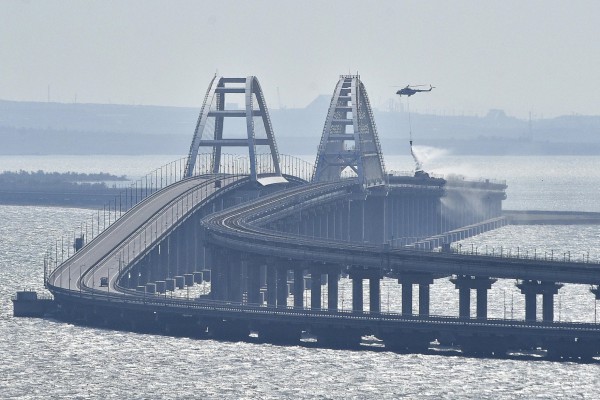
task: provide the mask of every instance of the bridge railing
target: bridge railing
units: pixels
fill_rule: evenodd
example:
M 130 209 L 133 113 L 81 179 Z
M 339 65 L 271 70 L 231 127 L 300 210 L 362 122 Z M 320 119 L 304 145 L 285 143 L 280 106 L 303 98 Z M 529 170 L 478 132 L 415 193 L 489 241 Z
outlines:
M 112 199 L 103 205 L 102 209 L 97 209 L 72 232 L 55 239 L 53 244 L 48 247 L 44 257 L 44 283 L 51 272 L 75 254 L 77 250 L 85 246 L 122 217 L 131 208 L 162 189 L 177 182 L 184 178 L 185 166 L 187 158 L 183 157 L 172 161 L 153 170 L 149 173 L 135 180 L 125 187 Z M 197 163 L 194 172 L 194 177 L 209 173 L 207 160 L 213 155 L 209 154 L 200 154 L 201 163 Z
M 488 245 L 480 246 L 473 243 L 468 244 L 458 243 L 453 243 L 449 249 L 449 253 L 466 256 L 482 256 L 509 259 L 522 260 L 528 260 L 550 262 L 559 262 L 596 264 L 600 264 L 600 255 L 596 254 L 592 254 L 588 251 L 583 252 L 561 251 L 550 249 L 524 248 L 518 247 L 516 249 L 503 246 L 494 246 Z M 413 244 L 429 238 L 411 237 L 402 237 L 393 239 L 395 244 L 390 247 L 393 249 L 399 249 L 406 248 L 412 251 L 433 252 L 439 252 L 443 251 L 441 246 L 434 248 L 415 246 Z
M 216 170 L 226 174 L 250 174 L 250 160 L 247 155 L 239 154 L 229 154 L 223 153 L 221 156 L 218 170 L 213 168 L 214 160 L 212 159 L 207 160 L 207 165 L 210 170 Z M 310 181 L 313 167 L 312 164 L 298 157 L 283 154 L 279 156 L 279 163 L 282 174 L 294 176 L 306 181 Z M 274 173 L 275 170 L 272 157 L 270 153 L 262 153 L 256 155 L 256 166 L 258 175 Z M 200 161 L 198 159 L 197 166 Z
M 187 157 L 182 157 L 156 168 L 147 174 L 131 182 L 129 186 L 122 188 L 121 192 L 93 213 L 72 232 L 62 235 L 49 245 L 44 256 L 44 283 L 51 272 L 74 255 L 77 250 L 85 246 L 117 221 L 130 209 L 150 196 L 166 187 L 185 179 L 185 170 Z M 312 164 L 298 157 L 287 155 L 280 155 L 280 165 L 282 173 L 300 178 L 309 182 L 313 168 Z M 219 165 L 218 171 L 225 174 L 250 174 L 250 169 L 249 157 L 237 154 L 222 154 Z M 197 155 L 193 176 L 198 176 L 213 173 L 214 155 L 210 153 L 203 153 Z M 257 168 L 261 171 L 273 171 L 271 154 L 258 154 L 257 159 Z
M 407 315 L 394 311 L 388 311 L 372 312 L 367 310 L 363 311 L 356 311 L 349 309 L 314 309 L 290 306 L 271 306 L 267 305 L 185 297 L 172 297 L 161 294 L 140 293 L 129 289 L 130 296 L 93 290 L 85 292 L 74 292 L 64 289 L 56 288 L 55 292 L 61 295 L 82 298 L 92 301 L 97 301 L 154 307 L 166 307 L 175 309 L 194 310 L 209 310 L 213 312 L 229 312 L 248 313 L 252 315 L 263 314 L 282 316 L 321 318 L 327 318 L 362 321 L 379 321 L 426 322 L 442 324 L 456 324 L 460 325 L 471 324 L 482 326 L 522 327 L 548 330 L 569 329 L 584 331 L 599 331 L 600 322 L 554 321 L 530 321 L 522 319 L 506 318 L 495 318 L 479 319 L 475 317 L 462 317 L 446 315 Z
M 591 263 L 592 264 L 598 264 L 600 259 L 597 255 L 593 255 L 590 259 L 590 251 L 578 253 L 567 251 L 542 250 L 535 248 L 531 252 L 529 248 L 523 249 L 517 247 L 516 252 L 514 248 L 509 248 L 502 246 L 494 246 L 486 245 L 480 248 L 473 243 L 463 246 L 461 242 L 450 247 L 452 252 L 461 255 L 473 255 L 515 259 L 532 260 L 537 260 L 547 262 Z

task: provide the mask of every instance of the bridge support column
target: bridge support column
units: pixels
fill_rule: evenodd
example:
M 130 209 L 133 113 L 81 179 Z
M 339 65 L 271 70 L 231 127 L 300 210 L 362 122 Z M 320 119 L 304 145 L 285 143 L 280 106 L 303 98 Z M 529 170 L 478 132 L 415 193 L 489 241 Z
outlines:
M 277 307 L 282 308 L 287 308 L 288 288 L 287 280 L 288 268 L 285 266 L 278 266 L 277 271 Z
M 362 276 L 358 277 L 352 277 L 352 312 L 358 312 L 363 313 L 363 280 Z
M 179 269 L 178 262 L 178 258 L 177 251 L 178 245 L 177 245 L 179 238 L 179 229 L 175 229 L 167 238 L 168 246 L 168 263 L 170 271 L 173 275 L 171 276 L 181 276 L 182 274 Z
M 322 208 L 318 208 L 320 209 L 317 209 L 317 232 L 316 237 L 322 238 L 325 237 L 325 231 L 324 214 Z
M 419 316 L 429 316 L 430 310 L 430 284 L 422 283 L 419 286 Z M 433 284 L 433 278 L 432 281 Z
M 527 289 L 524 293 L 522 288 L 521 290 L 525 297 L 525 321 L 536 321 L 537 317 L 536 318 L 537 306 L 537 296 L 535 292 Z
M 542 314 L 543 321 L 547 321 L 550 322 L 554 320 L 554 293 L 544 293 L 542 296 L 542 310 L 543 316 Z
M 247 279 L 248 282 L 247 287 L 247 300 L 249 304 L 255 305 L 259 305 L 260 301 L 260 262 L 256 259 L 250 258 L 247 263 L 246 267 Z
M 267 296 L 267 306 L 274 307 L 276 306 L 277 302 L 276 284 L 277 280 L 277 271 L 275 265 L 272 264 L 271 260 L 267 265 L 266 274 Z
M 334 239 L 336 238 L 336 214 L 337 212 L 335 206 L 331 206 L 333 207 L 327 207 L 326 209 L 327 225 L 327 238 Z
M 223 265 L 224 263 L 221 249 L 215 247 L 211 247 L 206 250 L 210 252 L 211 258 L 211 290 L 210 295 L 213 300 L 223 300 L 223 286 L 222 288 L 224 277 L 222 276 L 223 272 Z M 170 272 L 169 277 L 174 276 Z
M 478 319 L 487 319 L 487 292 L 497 280 L 492 278 L 461 275 L 451 280 L 459 291 L 459 317 L 464 318 L 470 318 L 470 289 L 477 289 L 477 296 L 476 315 Z
M 545 322 L 552 322 L 554 319 L 554 296 L 563 285 L 558 283 L 543 281 L 525 280 L 520 283 L 517 286 L 525 296 L 525 317 L 526 321 L 536 321 L 537 317 L 536 313 L 537 309 L 537 295 L 542 294 L 543 298 L 542 303 L 543 311 L 542 320 Z
M 470 318 L 470 287 L 459 287 L 459 318 Z
M 243 294 L 242 269 L 241 261 L 239 253 L 234 253 L 227 256 L 227 268 L 228 272 L 227 277 L 227 283 L 229 287 L 229 297 L 225 300 L 229 300 L 233 302 L 240 303 L 242 302 Z
M 195 255 L 196 232 L 195 227 L 195 219 L 191 216 L 186 222 L 186 246 L 184 250 L 184 257 L 186 260 L 186 264 L 188 273 L 192 273 L 198 270 L 197 261 Z
M 352 200 L 350 203 L 349 215 L 350 241 L 355 242 L 364 242 L 364 226 L 365 204 L 365 200 Z
M 317 237 L 317 220 L 316 211 L 311 209 L 309 212 L 309 236 L 316 237 Z
M 328 272 L 327 282 L 328 288 L 328 309 L 338 311 L 338 287 L 340 271 L 339 267 L 331 267 Z
M 381 279 L 378 275 L 377 277 L 369 277 L 369 283 L 370 291 L 369 296 L 370 300 L 369 309 L 371 313 L 381 313 L 381 293 L 380 295 L 381 290 L 380 287 Z
M 168 238 L 162 241 L 156 248 L 156 258 L 157 276 L 161 278 L 169 278 L 175 275 L 170 274 L 169 268 L 168 249 Z
M 316 266 L 312 266 L 311 269 L 311 310 L 321 310 L 321 268 Z
M 489 288 L 476 288 L 476 312 L 477 318 L 482 319 L 487 319 L 488 308 L 487 301 L 487 292 Z
M 224 301 L 229 299 L 229 285 L 228 281 L 229 275 L 229 268 L 228 257 L 225 249 L 219 249 L 215 257 L 216 281 L 211 284 L 215 286 L 216 299 Z M 176 267 L 173 267 L 173 271 L 177 271 Z M 172 248 L 170 249 L 172 250 L 171 254 L 175 254 Z
M 148 272 L 147 276 L 148 282 L 154 282 L 160 279 L 160 266 L 159 259 L 158 248 L 149 251 L 141 262 L 145 262 L 147 269 L 148 267 Z
M 343 224 L 345 218 L 344 217 L 345 202 L 337 202 L 334 209 L 335 215 L 335 239 L 340 240 L 345 240 L 344 233 L 345 232 Z
M 304 294 L 304 270 L 303 266 L 296 266 L 294 269 L 294 307 L 299 308 L 303 308 L 304 306 L 303 298 Z
M 365 208 L 364 212 L 365 218 L 363 222 L 365 225 L 365 240 L 371 243 L 378 244 L 384 243 L 386 222 L 385 213 L 385 201 L 385 197 L 381 195 L 376 195 L 374 196 L 369 196 L 365 202 Z
M 413 290 L 412 283 L 402 283 L 402 315 L 408 316 L 412 315 L 412 310 Z
M 352 298 L 353 310 L 355 312 L 363 312 L 363 279 L 369 279 L 369 286 L 370 290 L 369 301 L 369 311 L 375 313 L 379 313 L 381 309 L 380 294 L 380 282 L 382 277 L 380 269 L 366 269 L 359 267 L 354 267 L 349 270 L 349 275 L 352 280 L 353 284 Z
M 398 274 L 398 283 L 402 284 L 402 315 L 409 316 L 413 314 L 413 284 L 419 284 L 419 315 L 425 316 L 429 316 L 430 290 L 430 286 L 433 282 L 433 276 L 429 274 L 417 272 L 403 272 Z

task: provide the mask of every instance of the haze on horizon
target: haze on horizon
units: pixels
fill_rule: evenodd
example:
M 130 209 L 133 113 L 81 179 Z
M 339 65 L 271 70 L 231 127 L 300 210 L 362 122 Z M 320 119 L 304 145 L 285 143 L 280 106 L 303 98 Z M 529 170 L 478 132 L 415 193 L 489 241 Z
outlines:
M 374 107 L 386 109 L 398 86 L 430 83 L 437 87 L 431 94 L 411 97 L 411 110 L 447 115 L 485 115 L 489 109 L 504 109 L 508 115 L 539 118 L 573 114 L 600 115 L 600 59 L 599 28 L 600 2 L 589 0 L 569 1 L 380 1 L 375 3 L 364 1 L 185 1 L 24 1 L 6 0 L 0 3 L 0 100 L 47 101 L 63 102 L 162 105 L 200 107 L 212 75 L 240 76 L 257 75 L 270 107 L 304 107 L 320 94 L 331 95 L 339 75 L 359 72 Z

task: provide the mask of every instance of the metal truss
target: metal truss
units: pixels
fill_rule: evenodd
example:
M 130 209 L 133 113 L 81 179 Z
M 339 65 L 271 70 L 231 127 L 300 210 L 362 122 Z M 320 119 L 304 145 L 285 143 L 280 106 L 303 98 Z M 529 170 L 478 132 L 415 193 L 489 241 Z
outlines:
M 210 82 L 198 120 L 191 145 L 186 165 L 185 176 L 189 177 L 193 175 L 194 168 L 200 147 L 212 147 L 211 169 L 213 173 L 220 173 L 224 169 L 222 157 L 222 147 L 247 147 L 250 161 L 250 173 L 251 179 L 263 185 L 288 182 L 281 175 L 279 156 L 272 127 L 264 97 L 258 79 L 254 76 L 238 78 L 215 77 Z M 224 137 L 226 121 L 233 118 L 245 118 L 246 137 Z M 229 105 L 226 101 L 226 96 L 231 94 L 244 95 L 245 105 L 243 109 L 225 109 Z
M 319 182 L 339 180 L 343 174 L 352 173 L 364 188 L 385 184 L 385 169 L 381 149 L 371 108 L 366 91 L 358 75 L 341 75 L 334 92 L 326 119 L 317 157 L 312 182 Z

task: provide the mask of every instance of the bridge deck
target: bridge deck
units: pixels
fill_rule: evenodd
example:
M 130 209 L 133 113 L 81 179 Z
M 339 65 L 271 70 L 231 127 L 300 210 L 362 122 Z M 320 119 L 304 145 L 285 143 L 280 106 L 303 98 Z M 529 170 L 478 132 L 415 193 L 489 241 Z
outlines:
M 48 284 L 52 287 L 76 290 L 119 291 L 115 284 L 122 269 L 129 264 L 144 251 L 154 245 L 175 226 L 180 223 L 202 202 L 217 191 L 214 184 L 215 180 L 222 180 L 223 186 L 246 178 L 241 176 L 203 175 L 178 182 L 154 194 L 135 206 L 50 274 Z M 108 277 L 108 286 L 100 286 L 100 277 Z
M 117 284 L 119 275 L 146 251 L 152 248 L 210 198 L 223 192 L 248 178 L 243 176 L 206 175 L 181 181 L 158 192 L 137 205 L 68 260 L 51 273 L 48 283 L 55 295 L 85 304 L 103 303 L 110 307 L 213 318 L 233 318 L 238 320 L 348 327 L 359 329 L 376 327 L 385 332 L 407 329 L 415 331 L 438 331 L 507 336 L 518 334 L 547 338 L 582 337 L 596 340 L 600 331 L 599 325 L 552 322 L 539 322 L 424 316 L 405 316 L 394 313 L 373 313 L 267 307 L 248 304 L 202 300 L 166 299 L 162 297 L 120 288 Z M 597 283 L 600 276 L 600 265 L 551 261 L 492 257 L 409 250 L 393 250 L 380 246 L 312 238 L 269 230 L 261 226 L 279 214 L 284 215 L 294 209 L 343 198 L 352 194 L 352 181 L 306 185 L 280 191 L 208 216 L 203 220 L 209 239 L 221 246 L 269 256 L 379 268 L 383 270 L 432 272 L 438 275 L 462 274 L 506 278 L 531 279 L 546 279 L 556 282 Z M 108 287 L 100 287 L 100 277 L 108 277 Z M 216 179 L 223 181 L 220 189 L 215 188 Z
M 411 272 L 429 272 L 438 275 L 460 274 L 498 278 L 541 280 L 566 283 L 595 284 L 600 283 L 600 264 L 554 260 L 506 257 L 437 252 L 422 250 L 398 249 L 387 249 L 381 246 L 327 239 L 318 239 L 286 233 L 280 233 L 261 227 L 261 223 L 278 218 L 278 215 L 287 215 L 296 207 L 301 207 L 301 202 L 326 202 L 348 193 L 350 187 L 342 182 L 307 186 L 281 191 L 248 204 L 241 205 L 207 217 L 203 222 L 210 232 L 209 236 L 215 243 L 251 253 L 345 265 L 354 265 Z

